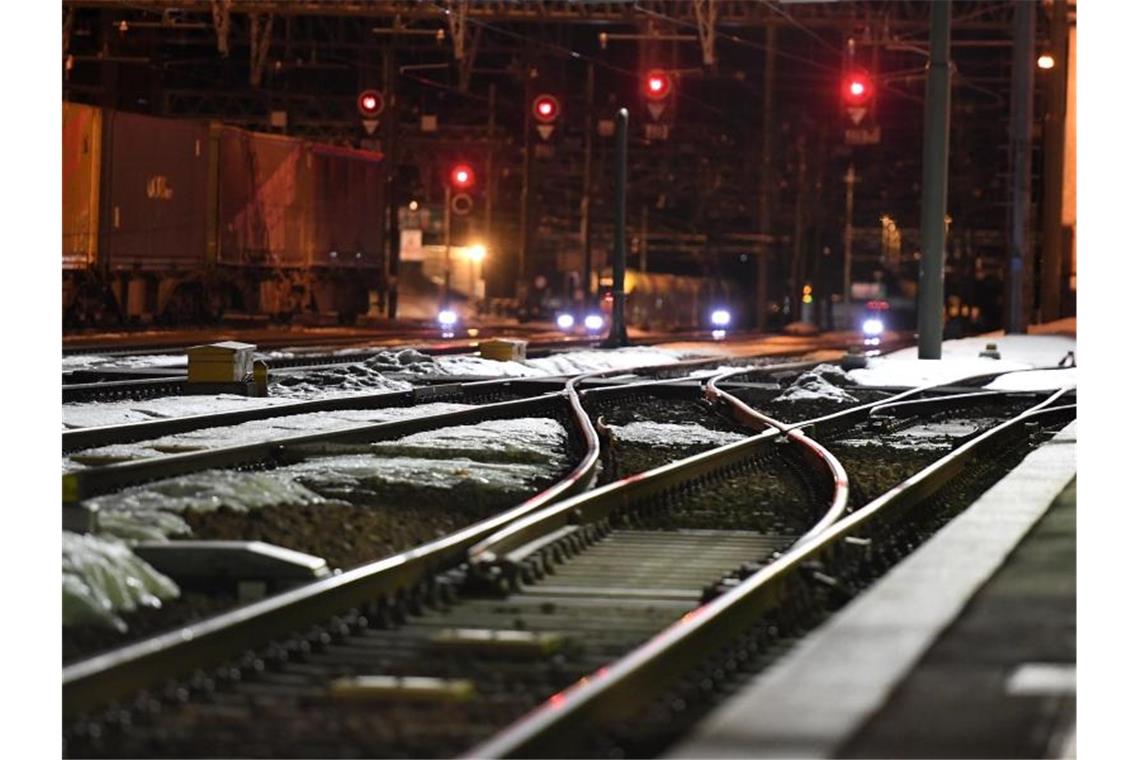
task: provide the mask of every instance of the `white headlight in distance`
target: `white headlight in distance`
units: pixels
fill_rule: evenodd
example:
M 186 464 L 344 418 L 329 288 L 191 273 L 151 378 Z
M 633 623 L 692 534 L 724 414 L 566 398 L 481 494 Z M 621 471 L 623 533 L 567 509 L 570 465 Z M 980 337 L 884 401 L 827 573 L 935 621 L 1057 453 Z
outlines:
M 872 336 L 880 335 L 883 331 L 884 327 L 882 321 L 878 319 L 873 318 L 865 320 L 862 327 L 864 334 Z
M 458 322 L 458 317 L 455 311 L 449 309 L 440 311 L 438 315 L 438 321 L 441 326 L 453 326 Z
M 716 309 L 711 314 L 711 318 L 712 324 L 718 327 L 724 327 L 728 325 L 732 319 L 729 311 L 725 309 Z
M 603 327 L 604 321 L 600 315 L 595 314 L 586 315 L 584 322 L 585 327 L 589 330 L 599 330 Z
M 565 313 L 557 315 L 556 323 L 559 328 L 563 330 L 569 330 L 574 326 L 575 320 L 572 314 Z

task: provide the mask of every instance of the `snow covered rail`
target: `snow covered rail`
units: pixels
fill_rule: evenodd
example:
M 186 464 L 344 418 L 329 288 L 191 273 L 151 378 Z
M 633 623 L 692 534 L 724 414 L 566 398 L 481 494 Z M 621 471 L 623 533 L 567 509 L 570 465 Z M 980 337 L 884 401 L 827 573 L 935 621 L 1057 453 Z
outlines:
M 661 751 L 661 734 L 676 736 L 678 719 L 665 700 L 705 699 L 699 686 L 706 678 L 713 686 L 741 666 L 741 657 L 758 656 L 772 640 L 770 632 L 810 628 L 829 612 L 837 609 L 910 549 L 951 516 L 942 508 L 917 510 L 919 506 L 939 499 L 943 489 L 959 479 L 971 479 L 1013 450 L 1022 451 L 1043 426 L 1067 424 L 1076 414 L 1075 405 L 1065 404 L 1063 389 L 1022 413 L 985 432 L 847 516 L 805 540 L 688 614 L 636 649 L 548 699 L 524 717 L 467 753 L 469 757 L 591 756 L 609 750 L 643 754 L 647 745 Z M 587 498 L 579 497 L 574 502 L 577 523 L 587 525 L 596 512 L 584 508 Z M 495 552 L 494 537 L 472 551 Z M 774 428 L 756 438 L 772 441 L 778 433 Z M 617 737 L 631 737 L 635 743 L 623 749 Z M 554 505 L 546 513 L 565 508 Z

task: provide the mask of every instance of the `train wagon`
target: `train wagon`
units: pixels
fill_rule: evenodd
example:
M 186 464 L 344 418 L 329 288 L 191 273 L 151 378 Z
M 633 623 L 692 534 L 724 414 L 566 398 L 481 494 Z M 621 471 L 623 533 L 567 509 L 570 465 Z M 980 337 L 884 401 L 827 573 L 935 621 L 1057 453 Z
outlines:
M 369 307 L 369 291 L 384 289 L 382 155 L 373 152 L 344 149 L 193 120 L 165 119 L 65 103 L 63 111 L 63 296 L 65 325 L 110 324 L 122 322 L 205 323 L 233 312 L 285 320 L 308 314 L 350 321 Z

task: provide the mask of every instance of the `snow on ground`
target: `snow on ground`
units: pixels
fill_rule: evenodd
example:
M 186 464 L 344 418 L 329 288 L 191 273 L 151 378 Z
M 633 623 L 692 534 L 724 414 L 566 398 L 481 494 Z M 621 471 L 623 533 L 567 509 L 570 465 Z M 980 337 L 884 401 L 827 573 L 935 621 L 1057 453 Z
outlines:
M 652 347 L 632 347 L 613 350 L 586 350 L 552 354 L 543 358 L 528 360 L 526 364 L 549 374 L 569 374 L 614 369 L 628 369 L 659 364 L 670 364 L 678 361 L 683 357 L 680 352 Z
M 381 372 L 362 363 L 340 364 L 301 373 L 271 374 L 269 397 L 307 400 L 364 393 L 391 392 L 410 390 L 413 386 L 407 381 L 387 377 Z
M 728 372 L 745 371 L 763 369 L 766 365 L 722 365 L 715 368 L 709 369 L 697 369 L 688 373 L 685 377 L 689 379 L 701 379 L 709 377 L 713 377 Z
M 337 447 L 342 453 L 331 456 L 316 456 L 286 467 L 261 472 L 207 471 L 153 482 L 87 500 L 86 504 L 97 509 L 99 530 L 123 539 L 156 540 L 169 536 L 190 534 L 189 526 L 178 514 L 185 511 L 209 511 L 224 506 L 243 512 L 269 506 L 339 504 L 346 495 L 375 492 L 381 486 L 432 487 L 447 490 L 459 487 L 523 492 L 534 480 L 555 477 L 567 464 L 567 432 L 557 421 L 541 418 L 523 418 L 512 420 L 498 420 L 413 434 L 397 440 L 358 447 Z
M 1040 368 L 1055 368 L 1065 359 L 1068 353 L 1076 351 L 1076 339 L 1062 335 L 1000 335 L 974 337 L 944 342 L 941 360 L 922 360 L 917 358 L 917 347 L 906 348 L 881 357 L 872 357 L 866 369 L 852 370 L 849 374 L 859 385 L 910 387 L 935 383 L 949 383 L 974 375 Z M 1076 384 L 1076 369 L 1062 372 L 1016 372 L 987 387 L 1004 390 L 1038 390 L 1063 387 Z M 996 344 L 1001 359 L 982 358 L 977 355 L 990 343 Z
M 1075 387 L 1077 383 L 1077 368 L 1072 368 L 1048 370 L 1031 370 L 1000 376 L 984 387 L 988 389 L 1006 391 L 1038 391 L 1049 390 L 1067 387 Z
M 380 458 L 370 454 L 348 454 L 309 460 L 289 466 L 287 474 L 313 490 L 329 497 L 348 500 L 356 494 L 371 492 L 378 488 L 397 486 L 438 489 L 449 492 L 462 487 L 466 496 L 482 491 L 517 492 L 521 500 L 531 482 L 552 475 L 552 467 L 533 463 L 476 461 L 465 457 L 447 458 L 388 457 Z
M 62 371 L 90 370 L 97 369 L 101 370 L 122 369 L 183 368 L 187 366 L 187 358 L 185 354 L 168 354 L 117 356 L 113 356 L 98 354 L 65 355 L 62 359 Z
M 133 611 L 141 607 L 160 607 L 162 601 L 178 597 L 180 591 L 171 580 L 137 557 L 124 542 L 113 539 L 64 531 L 62 541 L 62 608 L 63 626 L 92 624 L 126 631 L 126 625 L 117 613 Z
M 798 376 L 792 384 L 773 400 L 777 402 L 791 402 L 822 401 L 837 403 L 855 403 L 859 400 L 831 381 L 850 384 L 850 378 L 842 369 L 833 365 L 821 365 Z
M 272 373 L 269 398 L 250 398 L 228 394 L 209 396 L 174 396 L 138 401 L 89 402 L 63 404 L 64 429 L 141 422 L 149 419 L 186 416 L 307 400 L 410 389 L 412 385 L 403 379 L 389 377 L 386 373 L 409 375 L 441 375 L 503 377 L 536 377 L 548 375 L 570 375 L 599 370 L 631 368 L 676 362 L 688 354 L 679 351 L 642 347 L 624 349 L 573 351 L 520 362 L 501 362 L 468 355 L 431 357 L 413 349 L 379 352 L 365 362 L 327 366 L 306 372 Z
M 379 409 L 341 410 L 290 415 L 246 422 L 235 426 L 208 428 L 170 435 L 151 440 L 109 445 L 85 450 L 63 457 L 64 471 L 79 469 L 85 466 L 184 452 L 247 444 L 285 436 L 334 430 L 372 423 L 386 422 L 400 419 L 446 413 L 471 408 L 468 404 L 439 402 L 407 407 L 395 407 Z
M 298 399 L 281 397 L 256 398 L 227 394 L 211 395 L 194 395 L 161 397 L 152 399 L 72 403 L 63 403 L 63 425 L 64 429 L 140 422 L 155 419 L 187 416 L 290 403 Z
M 472 460 L 509 463 L 515 462 L 549 464 L 553 453 L 565 450 L 567 443 L 566 429 L 556 420 L 544 418 L 517 418 L 519 419 L 491 420 L 475 425 L 454 426 L 412 434 L 395 441 L 372 443 L 371 450 L 377 453 L 392 455 L 412 455 L 427 459 L 464 457 Z
M 1068 352 L 1076 350 L 1076 339 L 1061 335 L 990 335 L 943 341 L 942 360 L 957 359 L 977 359 L 979 352 L 985 349 L 988 344 L 996 344 L 1002 360 L 1021 363 L 1036 367 L 1056 367 Z M 918 350 L 915 345 L 889 354 L 886 358 L 890 360 L 917 360 Z
M 702 445 L 720 446 L 744 439 L 744 434 L 732 432 L 712 430 L 695 423 L 661 423 L 650 421 L 639 421 L 623 425 L 615 425 L 609 427 L 617 440 L 659 446 L 679 446 Z

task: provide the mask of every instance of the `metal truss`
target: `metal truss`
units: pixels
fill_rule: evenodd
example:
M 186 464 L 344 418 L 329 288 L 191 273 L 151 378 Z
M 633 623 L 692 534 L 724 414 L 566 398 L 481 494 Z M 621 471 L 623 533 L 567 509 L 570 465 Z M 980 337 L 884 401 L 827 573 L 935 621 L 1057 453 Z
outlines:
M 711 46 L 713 26 L 801 26 L 811 28 L 840 28 L 860 18 L 889 16 L 892 30 L 899 33 L 924 34 L 929 24 L 929 0 L 901 0 L 889 3 L 861 0 L 840 4 L 825 3 L 785 4 L 772 0 L 603 0 L 592 2 L 581 0 L 483 0 L 473 3 L 468 0 L 324 0 L 231 0 L 228 12 L 248 15 L 365 17 L 372 19 L 433 20 L 442 22 L 446 16 L 460 14 L 464 20 L 552 23 L 633 23 L 649 15 L 687 21 L 696 15 L 698 26 L 707 30 L 707 38 Z M 996 0 L 955 0 L 952 22 L 956 31 L 996 29 L 1009 29 L 1013 4 Z M 156 13 L 171 10 L 212 14 L 217 0 L 64 0 L 64 6 L 113 8 L 126 12 L 140 10 Z M 464 49 L 463 32 L 457 40 L 453 30 L 458 52 Z

